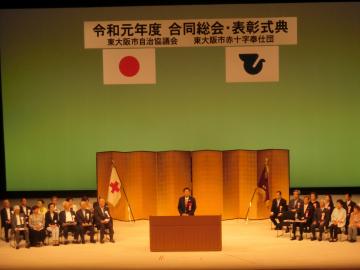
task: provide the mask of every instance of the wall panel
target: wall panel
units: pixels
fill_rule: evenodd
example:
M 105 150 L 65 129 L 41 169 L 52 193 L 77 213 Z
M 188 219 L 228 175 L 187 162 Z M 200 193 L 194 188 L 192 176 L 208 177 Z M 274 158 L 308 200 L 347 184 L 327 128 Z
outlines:
M 194 151 L 192 154 L 192 175 L 193 193 L 197 201 L 197 215 L 217 215 L 223 213 L 223 172 L 222 151 Z
M 157 178 L 156 182 L 157 200 L 157 215 L 178 215 L 177 206 L 179 197 L 182 196 L 182 191 L 184 187 L 191 187 L 191 153 L 188 151 L 166 151 L 157 153 Z

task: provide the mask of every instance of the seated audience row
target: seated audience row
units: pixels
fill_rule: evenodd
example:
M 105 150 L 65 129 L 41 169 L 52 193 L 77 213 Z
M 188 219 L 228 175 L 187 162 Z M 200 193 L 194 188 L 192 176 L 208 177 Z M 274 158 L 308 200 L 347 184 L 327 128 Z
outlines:
M 6 242 L 10 241 L 10 237 L 9 232 L 13 233 L 17 249 L 19 248 L 21 239 L 24 238 L 27 249 L 31 246 L 39 247 L 45 245 L 45 241 L 47 236 L 54 246 L 60 245 L 60 237 L 64 238 L 63 244 L 69 244 L 68 237 L 71 232 L 73 236 L 73 243 L 79 244 L 81 238 L 81 243 L 85 244 L 85 236 L 89 234 L 91 243 L 96 243 L 94 236 L 96 230 L 100 231 L 100 243 L 104 243 L 105 233 L 107 232 L 110 238 L 110 242 L 115 242 L 113 237 L 114 233 L 113 226 L 113 221 L 108 207 L 104 199 L 100 198 L 92 208 L 87 197 L 82 198 L 80 204 L 80 209 L 76 211 L 75 205 L 73 203 L 71 198 L 66 199 L 63 203 L 63 209 L 61 212 L 57 206 L 58 198 L 54 196 L 46 209 L 43 200 L 38 200 L 36 206 L 28 207 L 26 198 L 22 198 L 19 205 L 12 207 L 9 200 L 5 199 L 1 211 L 1 223 Z
M 350 242 L 356 242 L 356 237 L 360 229 L 360 206 L 352 201 L 352 197 L 349 193 L 345 195 L 345 201 L 338 199 L 334 205 L 331 195 L 327 195 L 319 202 L 316 193 L 312 192 L 309 196 L 305 196 L 301 199 L 299 190 L 293 190 L 293 196 L 288 205 L 286 200 L 282 198 L 281 191 L 277 191 L 276 198 L 273 199 L 271 208 L 270 219 L 275 226 L 275 230 L 280 230 L 285 227 L 288 233 L 291 226 L 292 228 L 292 235 L 291 240 L 297 240 L 296 236 L 297 228 L 299 228 L 299 236 L 298 240 L 303 240 L 303 235 L 304 231 L 311 232 L 312 236 L 311 241 L 317 240 L 322 241 L 324 232 L 328 230 L 330 235 L 329 241 L 334 242 L 338 241 L 338 234 L 343 232 L 347 235 Z M 319 230 L 319 237 L 316 239 L 316 231 Z

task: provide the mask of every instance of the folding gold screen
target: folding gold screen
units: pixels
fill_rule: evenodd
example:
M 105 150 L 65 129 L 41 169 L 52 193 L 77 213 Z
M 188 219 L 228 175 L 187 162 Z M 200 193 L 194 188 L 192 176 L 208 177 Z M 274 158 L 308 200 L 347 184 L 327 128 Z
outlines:
M 258 179 L 264 167 L 265 158 L 269 158 L 269 182 L 270 198 L 274 197 L 276 191 L 281 190 L 284 198 L 289 199 L 289 150 L 243 150 L 213 151 L 207 150 L 205 151 L 174 151 L 152 152 L 139 151 L 131 152 L 99 152 L 96 157 L 97 167 L 97 176 L 98 196 L 106 199 L 107 196 L 112 164 L 114 163 L 122 184 L 125 189 L 135 219 L 147 219 L 151 215 L 178 215 L 177 208 L 178 199 L 182 194 L 182 189 L 187 186 L 192 188 L 193 194 L 197 201 L 197 215 L 220 214 L 225 219 L 245 218 L 251 196 L 255 193 L 249 214 L 249 218 L 254 219 L 268 218 L 270 205 L 265 203 L 265 191 L 256 188 Z M 115 219 L 128 221 L 131 217 L 123 190 L 121 190 L 122 197 L 116 207 L 111 207 L 112 214 Z

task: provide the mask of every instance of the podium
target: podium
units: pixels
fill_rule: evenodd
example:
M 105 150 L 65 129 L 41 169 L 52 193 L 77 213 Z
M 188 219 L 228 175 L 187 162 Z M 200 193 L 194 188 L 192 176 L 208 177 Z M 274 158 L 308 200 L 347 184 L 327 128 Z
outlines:
M 150 216 L 149 220 L 150 230 L 150 249 L 152 252 L 167 251 L 222 251 L 222 240 L 221 217 L 219 214 L 214 216 Z

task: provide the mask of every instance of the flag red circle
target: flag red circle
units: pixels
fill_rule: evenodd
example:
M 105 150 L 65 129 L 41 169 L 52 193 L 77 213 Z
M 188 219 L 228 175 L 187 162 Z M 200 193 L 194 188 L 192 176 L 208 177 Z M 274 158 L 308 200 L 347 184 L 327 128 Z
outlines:
M 125 76 L 130 77 L 134 76 L 139 72 L 140 68 L 140 64 L 138 60 L 135 57 L 131 56 L 126 56 L 122 58 L 119 63 L 119 72 Z

